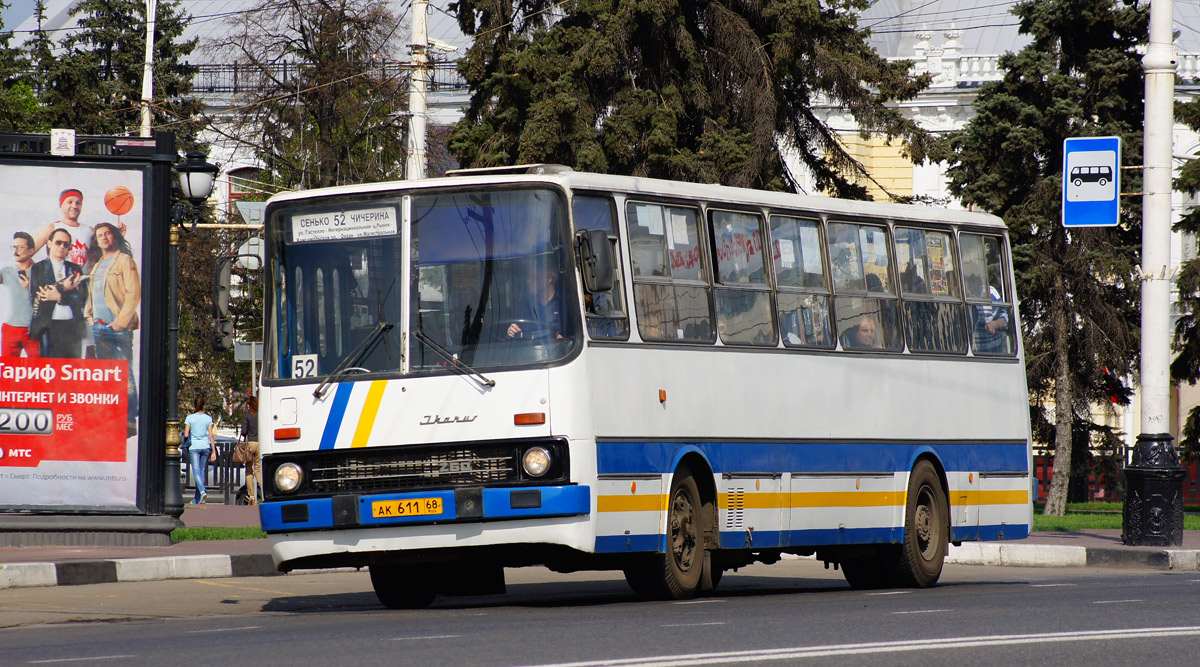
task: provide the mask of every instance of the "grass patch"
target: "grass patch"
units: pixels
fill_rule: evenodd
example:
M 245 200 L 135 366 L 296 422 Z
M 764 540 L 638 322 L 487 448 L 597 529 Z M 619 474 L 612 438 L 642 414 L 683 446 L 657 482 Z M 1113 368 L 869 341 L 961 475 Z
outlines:
M 258 527 L 181 527 L 172 531 L 170 539 L 174 542 L 218 540 L 265 539 L 268 535 Z
M 1115 529 L 1120 530 L 1122 526 L 1122 515 L 1120 511 L 1120 505 L 1117 503 L 1117 512 L 1107 513 L 1086 512 L 1088 513 L 1069 512 L 1063 516 L 1042 516 L 1040 507 L 1035 511 L 1033 525 L 1033 532 L 1071 531 L 1107 529 Z M 1184 530 L 1200 530 L 1200 515 L 1188 512 L 1184 517 Z

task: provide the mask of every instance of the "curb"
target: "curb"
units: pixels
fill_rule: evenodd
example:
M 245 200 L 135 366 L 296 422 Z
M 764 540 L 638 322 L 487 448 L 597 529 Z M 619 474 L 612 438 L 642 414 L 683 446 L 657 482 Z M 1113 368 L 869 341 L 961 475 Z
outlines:
M 1200 570 L 1200 550 L 1112 547 L 1092 547 L 984 542 L 973 542 L 949 547 L 946 562 L 954 564 L 1024 567 L 1096 567 L 1141 568 L 1164 570 L 1195 571 Z
M 32 587 L 58 586 L 157 580 L 281 575 L 269 554 L 240 554 L 236 555 L 200 555 L 157 558 L 141 558 L 86 561 L 70 561 L 58 563 L 22 563 L 0 564 L 0 589 Z

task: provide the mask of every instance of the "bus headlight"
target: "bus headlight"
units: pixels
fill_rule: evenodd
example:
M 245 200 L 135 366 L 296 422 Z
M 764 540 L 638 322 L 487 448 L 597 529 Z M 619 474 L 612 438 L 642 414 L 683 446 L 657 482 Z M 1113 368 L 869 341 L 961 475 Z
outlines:
M 546 448 L 539 446 L 535 446 L 525 451 L 522 461 L 524 471 L 531 477 L 540 477 L 546 474 L 551 466 L 551 454 Z
M 275 487 L 282 493 L 290 493 L 296 490 L 300 486 L 303 476 L 303 472 L 300 466 L 294 463 L 285 463 L 276 469 L 274 479 Z

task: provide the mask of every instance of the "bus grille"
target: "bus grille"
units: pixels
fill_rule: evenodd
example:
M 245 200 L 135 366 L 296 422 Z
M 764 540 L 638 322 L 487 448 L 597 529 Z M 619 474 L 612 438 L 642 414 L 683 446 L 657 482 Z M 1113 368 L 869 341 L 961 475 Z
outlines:
M 549 482 L 551 477 L 561 478 L 565 472 L 565 448 L 554 442 L 507 441 L 483 443 L 456 443 L 438 446 L 364 448 L 302 455 L 276 455 L 269 466 L 272 470 L 285 459 L 302 463 L 306 470 L 306 482 L 299 495 L 332 495 L 378 493 L 477 485 L 482 486 L 519 485 L 534 482 L 525 478 L 520 467 L 520 459 L 524 451 L 533 444 L 551 448 L 560 463 L 552 473 L 535 480 L 540 483 Z

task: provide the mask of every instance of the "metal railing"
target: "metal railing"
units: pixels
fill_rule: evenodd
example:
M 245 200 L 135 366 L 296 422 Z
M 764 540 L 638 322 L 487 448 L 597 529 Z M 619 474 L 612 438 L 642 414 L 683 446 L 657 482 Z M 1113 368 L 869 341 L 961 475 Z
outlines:
M 295 63 L 279 63 L 263 66 L 240 64 L 212 64 L 196 65 L 192 83 L 192 93 L 198 95 L 229 95 L 268 92 L 288 87 L 289 83 L 300 79 L 302 66 Z M 435 62 L 431 66 L 428 90 L 432 92 L 467 90 L 467 84 L 457 72 L 457 62 Z M 378 73 L 381 77 L 407 80 L 412 68 L 406 63 L 387 63 L 380 67 Z

